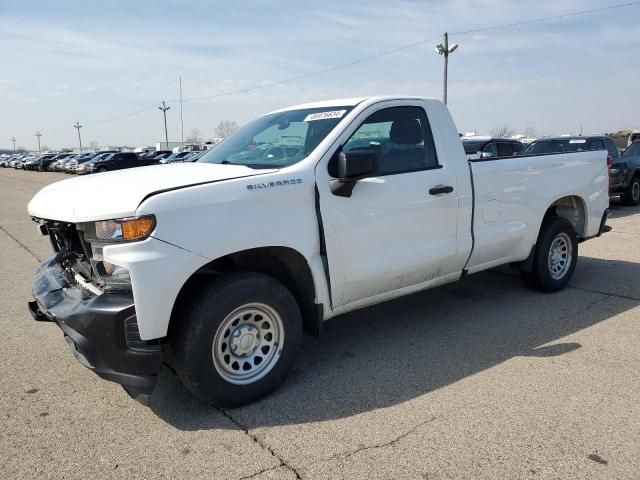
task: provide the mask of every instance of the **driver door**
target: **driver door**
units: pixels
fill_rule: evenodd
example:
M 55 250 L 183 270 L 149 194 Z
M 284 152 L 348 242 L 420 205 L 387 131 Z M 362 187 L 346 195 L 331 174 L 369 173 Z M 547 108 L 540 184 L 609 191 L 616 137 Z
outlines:
M 317 174 L 322 218 L 331 286 L 332 301 L 334 309 L 354 304 L 373 303 L 375 298 L 384 295 L 391 298 L 390 292 L 441 282 L 458 275 L 462 265 L 458 251 L 457 229 L 458 215 L 458 194 L 455 171 L 438 157 L 432 133 L 424 108 L 413 105 L 379 108 L 368 116 L 341 147 L 346 154 L 351 150 L 378 150 L 381 175 L 361 180 L 357 183 L 350 197 L 334 196 Z M 336 175 L 329 161 L 330 177 Z

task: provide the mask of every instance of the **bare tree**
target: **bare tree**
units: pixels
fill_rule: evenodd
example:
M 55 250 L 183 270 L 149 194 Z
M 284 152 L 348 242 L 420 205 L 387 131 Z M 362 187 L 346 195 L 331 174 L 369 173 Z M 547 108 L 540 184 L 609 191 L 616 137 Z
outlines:
M 236 132 L 240 128 L 236 121 L 231 120 L 225 120 L 220 122 L 214 131 L 216 135 L 221 138 L 225 138 L 231 135 Z
M 96 140 L 91 140 L 88 145 L 89 145 L 89 149 L 92 150 L 96 151 L 97 150 L 99 146 L 99 142 Z
M 493 128 L 490 132 L 491 136 L 501 138 L 514 136 L 514 130 L 507 125 L 502 125 L 504 126 Z
M 41 150 L 44 152 L 50 151 L 51 149 L 51 147 L 50 146 L 45 144 L 41 146 Z
M 187 143 L 191 143 L 198 144 L 202 142 L 202 137 L 201 133 L 198 128 L 193 128 L 195 129 L 192 129 L 189 136 L 185 139 Z
M 536 128 L 531 126 L 527 126 L 524 131 L 523 134 L 526 136 L 524 137 L 532 138 L 536 137 L 538 135 L 537 132 Z

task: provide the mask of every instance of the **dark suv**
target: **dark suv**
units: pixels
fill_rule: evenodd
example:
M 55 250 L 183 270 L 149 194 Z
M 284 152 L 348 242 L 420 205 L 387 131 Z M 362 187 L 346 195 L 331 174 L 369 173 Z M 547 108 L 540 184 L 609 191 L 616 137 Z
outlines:
M 597 150 L 607 150 L 609 154 L 609 164 L 620 155 L 615 144 L 611 138 L 601 135 L 591 135 L 587 136 L 569 136 L 542 138 L 534 141 L 525 148 L 520 155 L 531 155 L 550 154 Z
M 486 160 L 500 158 L 512 157 L 519 154 L 524 148 L 524 144 L 514 139 L 486 137 L 470 138 L 463 138 L 462 141 L 468 159 L 472 161 Z
M 636 141 L 629 146 L 620 156 L 614 158 L 609 170 L 610 178 L 610 195 L 620 195 L 622 202 L 628 205 L 640 205 L 640 141 Z
M 105 157 L 99 158 L 94 161 L 87 162 L 87 169 L 89 173 L 130 168 L 150 165 L 159 163 L 153 159 L 149 160 L 141 157 L 135 152 L 116 152 Z

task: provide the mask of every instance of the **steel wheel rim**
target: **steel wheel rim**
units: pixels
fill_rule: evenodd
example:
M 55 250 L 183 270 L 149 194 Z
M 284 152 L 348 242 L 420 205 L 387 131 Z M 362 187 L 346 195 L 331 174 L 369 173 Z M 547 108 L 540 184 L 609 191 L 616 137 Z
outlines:
M 636 182 L 634 182 L 632 186 L 632 197 L 634 201 L 637 201 L 639 198 L 640 200 L 640 183 Z
M 212 355 L 214 366 L 222 378 L 232 384 L 243 385 L 254 383 L 268 374 L 278 362 L 281 354 L 285 336 L 284 325 L 280 316 L 274 309 L 267 305 L 259 303 L 253 303 L 240 306 L 228 315 L 221 323 L 216 332 L 212 347 Z
M 549 250 L 548 259 L 548 267 L 550 274 L 553 279 L 558 280 L 564 277 L 570 269 L 572 262 L 572 256 L 573 246 L 570 237 L 565 233 L 559 233 L 552 242 Z

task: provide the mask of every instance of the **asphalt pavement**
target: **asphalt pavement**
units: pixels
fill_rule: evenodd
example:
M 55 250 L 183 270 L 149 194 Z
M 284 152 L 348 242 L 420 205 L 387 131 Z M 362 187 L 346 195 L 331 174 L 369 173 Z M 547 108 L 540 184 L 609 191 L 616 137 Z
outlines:
M 74 479 L 131 478 L 248 479 L 640 479 L 640 209 L 613 205 L 612 233 L 580 245 L 580 259 L 570 287 L 555 295 L 530 292 L 508 267 L 471 276 L 457 283 L 344 315 L 326 322 L 322 337 L 306 336 L 299 360 L 281 388 L 263 401 L 238 409 L 213 409 L 191 398 L 170 370 L 164 370 L 148 407 L 129 398 L 120 386 L 100 379 L 73 358 L 57 326 L 33 321 L 27 311 L 32 275 L 38 263 L 52 254 L 48 240 L 38 234 L 25 206 L 39 188 L 67 175 L 0 169 L 0 479 Z

